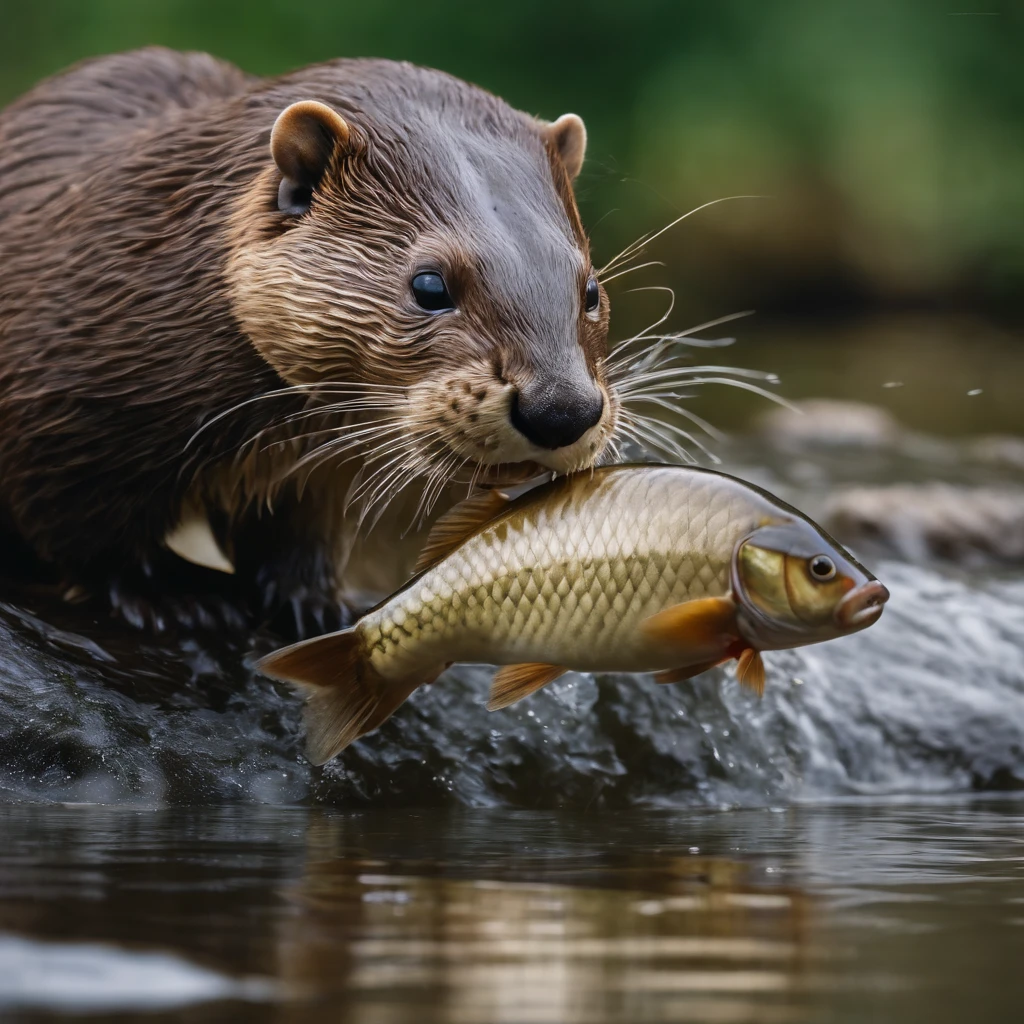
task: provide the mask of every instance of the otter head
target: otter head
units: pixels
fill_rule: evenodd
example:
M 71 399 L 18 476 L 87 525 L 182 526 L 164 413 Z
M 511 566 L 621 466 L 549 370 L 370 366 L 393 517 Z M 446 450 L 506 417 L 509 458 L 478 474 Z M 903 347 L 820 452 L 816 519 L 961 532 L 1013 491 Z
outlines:
M 293 102 L 280 112 L 271 132 L 269 162 L 236 213 L 228 274 L 236 316 L 257 350 L 287 383 L 323 387 L 328 402 L 331 384 L 363 384 L 378 417 L 391 425 L 391 444 L 450 472 L 502 466 L 496 477 L 535 473 L 539 466 L 563 472 L 594 465 L 614 431 L 619 404 L 604 375 L 610 305 L 594 271 L 571 187 L 585 157 L 586 133 L 581 118 L 569 113 L 548 124 L 519 113 L 489 94 L 442 75 L 403 67 L 403 89 L 383 85 L 350 100 Z

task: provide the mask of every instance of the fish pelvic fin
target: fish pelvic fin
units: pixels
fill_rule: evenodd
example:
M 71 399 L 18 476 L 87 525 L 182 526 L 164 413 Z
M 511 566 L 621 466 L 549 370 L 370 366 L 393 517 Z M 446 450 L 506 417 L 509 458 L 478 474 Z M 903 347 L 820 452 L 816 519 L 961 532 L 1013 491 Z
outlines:
M 565 667 L 542 663 L 524 663 L 502 667 L 495 675 L 491 687 L 487 707 L 487 711 L 494 711 L 510 706 L 556 679 L 569 670 Z
M 760 652 L 748 646 L 738 657 L 737 672 L 737 678 L 742 685 L 751 690 L 759 697 L 763 697 L 765 686 L 766 675 L 764 663 Z
M 501 512 L 510 500 L 507 494 L 498 490 L 484 490 L 456 505 L 437 520 L 429 534 L 415 566 L 414 572 L 421 572 L 445 558 L 478 530 L 482 526 Z
M 645 636 L 652 641 L 695 654 L 721 652 L 720 657 L 738 636 L 735 603 L 728 597 L 707 597 L 681 603 L 671 606 L 645 619 L 640 625 L 640 629 Z
M 655 682 L 661 684 L 672 684 L 688 680 L 730 660 L 728 656 L 713 659 L 693 665 L 659 672 L 654 675 Z
M 417 679 L 409 683 L 386 680 L 369 664 L 363 642 L 355 627 L 288 646 L 261 659 L 256 665 L 263 674 L 295 685 L 306 693 L 307 700 L 303 716 L 307 734 L 307 756 L 312 763 L 319 765 L 326 763 L 357 739 L 376 728 L 389 718 L 423 680 Z

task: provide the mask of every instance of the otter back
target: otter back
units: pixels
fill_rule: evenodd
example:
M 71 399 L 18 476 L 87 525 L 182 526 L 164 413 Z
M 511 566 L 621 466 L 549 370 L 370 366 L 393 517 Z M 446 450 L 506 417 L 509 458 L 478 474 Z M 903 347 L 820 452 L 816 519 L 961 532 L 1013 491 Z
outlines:
M 513 109 L 494 95 L 437 71 L 384 61 L 340 60 L 264 81 L 204 54 L 151 49 L 85 62 L 39 85 L 0 114 L 0 523 L 75 582 L 121 581 L 115 591 L 166 589 L 167 537 L 186 513 L 206 516 L 244 586 L 252 586 L 261 605 L 336 605 L 338 526 L 349 481 L 381 479 L 370 496 L 379 502 L 426 478 L 430 506 L 450 477 L 518 463 L 517 474 L 587 467 L 599 458 L 615 429 L 618 402 L 605 376 L 608 306 L 591 261 L 570 184 L 584 158 L 585 130 L 575 114 L 546 123 Z M 332 452 L 355 420 L 335 393 L 363 387 L 364 448 L 387 460 L 341 472 Z M 445 301 L 423 298 L 422 279 Z

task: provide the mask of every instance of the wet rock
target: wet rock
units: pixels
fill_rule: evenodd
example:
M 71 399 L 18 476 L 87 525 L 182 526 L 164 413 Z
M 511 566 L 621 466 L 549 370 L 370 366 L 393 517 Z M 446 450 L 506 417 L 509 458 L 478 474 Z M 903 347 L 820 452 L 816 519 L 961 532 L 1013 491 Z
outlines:
M 981 462 L 1001 467 L 1024 472 L 1024 438 L 1004 435 L 994 435 L 981 437 L 967 444 L 967 454 Z
M 760 417 L 756 424 L 756 433 L 775 447 L 787 450 L 846 447 L 867 448 L 885 448 L 893 445 L 901 438 L 903 431 L 897 420 L 887 411 L 869 404 L 828 399 L 811 399 L 796 403 L 798 411 L 782 407 L 773 408 Z
M 847 426 L 828 435 L 859 447 L 809 449 L 798 458 L 767 447 L 737 448 L 735 471 L 776 491 L 827 524 L 843 542 L 850 542 L 893 594 L 880 622 L 860 634 L 816 647 L 767 654 L 768 689 L 759 702 L 723 668 L 681 685 L 659 686 L 648 677 L 569 674 L 514 707 L 490 715 L 484 708 L 491 672 L 482 666 L 457 666 L 414 694 L 390 721 L 321 769 L 303 759 L 299 699 L 289 689 L 254 674 L 252 663 L 281 640 L 271 635 L 151 638 L 83 605 L 70 605 L 0 583 L 0 801 L 158 806 L 196 804 L 294 804 L 556 808 L 770 805 L 843 796 L 1015 789 L 1024 772 L 1024 493 L 1008 463 L 988 463 L 982 476 L 966 445 L 901 437 L 890 449 L 868 447 L 895 436 L 892 421 L 874 411 L 832 420 Z M 955 471 L 963 473 L 957 485 L 932 482 Z
M 251 673 L 252 660 L 275 642 L 270 636 L 200 648 L 193 639 L 151 641 L 125 626 L 87 619 L 80 609 L 35 606 L 30 617 L 0 607 L 0 800 L 145 805 L 322 803 L 341 807 L 458 805 L 484 807 L 565 808 L 768 805 L 849 795 L 1005 789 L 1024 772 L 1024 579 L 948 576 L 933 567 L 871 562 L 893 596 L 880 622 L 863 633 L 817 647 L 766 654 L 769 685 L 763 701 L 743 690 L 727 668 L 677 686 L 659 686 L 648 677 L 570 674 L 516 706 L 491 715 L 484 707 L 491 671 L 481 666 L 458 666 L 418 692 L 385 726 L 321 769 L 304 760 L 296 695 Z
M 983 564 L 987 562 L 1014 564 L 1024 562 L 1024 490 L 976 488 L 939 483 L 846 488 L 825 503 L 824 524 L 848 543 L 880 546 L 901 557 L 918 561 L 935 557 L 963 564 Z

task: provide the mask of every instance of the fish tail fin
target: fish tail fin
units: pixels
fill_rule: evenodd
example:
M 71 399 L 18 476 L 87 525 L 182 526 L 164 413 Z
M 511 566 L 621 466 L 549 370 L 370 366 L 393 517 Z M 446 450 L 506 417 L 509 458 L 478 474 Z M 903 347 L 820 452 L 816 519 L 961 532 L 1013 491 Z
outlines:
M 319 765 L 327 762 L 358 738 L 381 725 L 403 703 L 418 684 L 419 680 L 407 685 L 387 680 L 374 669 L 367 658 L 363 641 L 355 627 L 288 646 L 261 659 L 257 666 L 262 673 L 298 686 L 307 693 L 307 701 L 303 716 L 307 734 L 307 756 L 312 763 Z

